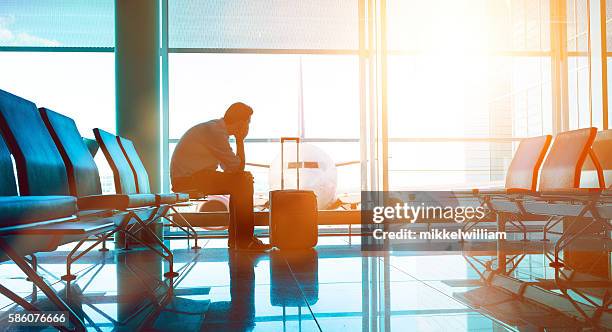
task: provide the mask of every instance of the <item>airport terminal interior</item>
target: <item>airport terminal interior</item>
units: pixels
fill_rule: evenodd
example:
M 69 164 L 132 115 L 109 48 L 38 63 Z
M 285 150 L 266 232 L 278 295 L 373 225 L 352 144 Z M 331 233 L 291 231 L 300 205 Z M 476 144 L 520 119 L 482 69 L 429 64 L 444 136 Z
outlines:
M 612 89 L 612 0 L 0 0 L 0 331 L 529 331 L 612 331 L 611 233 L 612 229 Z

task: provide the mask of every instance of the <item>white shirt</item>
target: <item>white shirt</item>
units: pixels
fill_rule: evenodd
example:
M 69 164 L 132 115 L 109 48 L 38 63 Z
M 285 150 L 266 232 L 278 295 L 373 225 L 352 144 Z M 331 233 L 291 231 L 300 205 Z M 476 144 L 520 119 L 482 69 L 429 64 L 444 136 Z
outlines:
M 170 169 L 171 178 L 189 177 L 201 170 L 215 170 L 220 166 L 225 171 L 235 171 L 239 170 L 241 162 L 240 158 L 234 153 L 229 143 L 229 136 L 223 119 L 217 119 L 201 123 L 189 129 L 182 137 L 179 141 L 174 151 L 171 162 Z

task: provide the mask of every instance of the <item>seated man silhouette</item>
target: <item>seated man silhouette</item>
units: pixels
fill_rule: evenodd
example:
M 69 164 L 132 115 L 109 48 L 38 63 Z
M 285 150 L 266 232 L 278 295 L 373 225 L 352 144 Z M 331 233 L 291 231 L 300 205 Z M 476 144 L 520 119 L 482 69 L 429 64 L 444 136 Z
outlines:
M 195 125 L 184 134 L 176 146 L 171 162 L 171 179 L 174 192 L 189 192 L 196 191 L 203 194 L 230 194 L 230 219 L 228 245 L 230 249 L 249 251 L 265 251 L 271 248 L 253 236 L 254 228 L 253 201 L 253 178 L 250 172 L 244 172 L 245 162 L 244 140 L 248 133 L 251 116 L 253 112 L 252 108 L 245 104 L 239 102 L 231 105 L 225 113 L 224 117 Z M 236 155 L 229 144 L 229 135 L 234 135 L 236 142 Z M 224 172 L 217 170 L 220 165 Z

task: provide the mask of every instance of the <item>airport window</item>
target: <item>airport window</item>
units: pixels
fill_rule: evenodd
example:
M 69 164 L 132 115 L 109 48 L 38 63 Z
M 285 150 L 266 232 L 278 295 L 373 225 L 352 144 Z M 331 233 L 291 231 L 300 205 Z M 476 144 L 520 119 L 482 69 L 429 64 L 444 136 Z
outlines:
M 193 54 L 171 54 L 169 63 L 170 95 L 170 138 L 178 138 L 194 124 L 222 117 L 228 106 L 237 101 L 245 102 L 254 108 L 254 116 L 248 138 L 277 138 L 281 136 L 291 136 L 297 134 L 297 116 L 299 85 L 298 68 L 298 57 L 291 55 Z
M 40 107 L 46 107 L 72 117 L 84 137 L 93 137 L 92 129 L 98 127 L 115 132 L 115 122 L 114 31 L 114 0 L 96 0 L 88 1 L 68 0 L 56 1 L 50 0 L 32 1 L 8 0 L 0 2 L 0 89 L 15 93 L 34 102 Z M 102 154 L 98 153 L 96 157 L 102 179 L 104 193 L 114 192 L 112 173 Z
M 174 143 L 194 124 L 223 116 L 225 109 L 232 103 L 239 100 L 251 105 L 255 111 L 252 121 L 252 128 L 248 136 L 247 155 L 249 162 L 266 165 L 271 163 L 279 153 L 278 138 L 282 136 L 297 136 L 303 131 L 302 136 L 334 158 L 337 163 L 359 160 L 359 132 L 358 101 L 357 60 L 351 56 L 240 54 L 170 54 L 170 143 Z M 263 192 L 268 190 L 268 171 L 253 167 L 251 171 L 255 173 L 256 191 Z M 338 172 L 350 171 L 353 175 L 349 181 L 342 175 L 344 189 L 359 190 L 359 175 L 354 173 L 358 167 L 348 165 Z
M 7 91 L 19 91 L 20 95 L 27 99 L 36 101 L 37 106 L 52 109 L 74 118 L 82 135 L 88 137 L 93 137 L 92 129 L 98 127 L 113 131 L 115 127 L 115 104 L 114 57 L 113 53 L 50 52 L 0 52 L 0 85 Z
M 460 187 L 503 181 L 504 174 L 519 138 L 552 133 L 550 26 L 549 1 L 387 1 L 389 46 L 388 69 L 389 145 L 389 181 L 390 189 L 436 187 L 451 183 Z
M 182 0 L 169 2 L 168 15 L 169 57 L 168 66 L 169 159 L 177 140 L 195 123 L 221 117 L 228 106 L 237 101 L 242 101 L 253 107 L 255 112 L 246 145 L 248 162 L 261 165 L 271 165 L 278 157 L 280 150 L 278 139 L 283 136 L 301 136 L 306 143 L 320 149 L 337 164 L 346 164 L 338 168 L 338 192 L 342 194 L 352 191 L 356 193 L 360 189 L 359 148 L 360 125 L 359 120 L 358 2 L 349 0 L 303 2 L 281 1 L 259 2 L 211 2 Z M 248 165 L 247 169 L 255 175 L 255 192 L 264 193 L 270 189 L 270 169 Z M 333 34 L 321 32 L 334 30 Z

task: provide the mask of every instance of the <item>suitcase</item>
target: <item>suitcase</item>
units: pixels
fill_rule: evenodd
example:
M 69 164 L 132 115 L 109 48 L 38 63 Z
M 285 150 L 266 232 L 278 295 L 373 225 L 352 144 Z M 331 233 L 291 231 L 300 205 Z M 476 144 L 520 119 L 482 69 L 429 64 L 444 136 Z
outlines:
M 269 196 L 270 211 L 269 216 L 270 242 L 272 245 L 280 249 L 305 249 L 315 247 L 318 240 L 317 203 L 316 196 L 313 191 L 305 190 L 299 190 L 299 150 L 300 138 L 293 138 L 283 137 L 281 140 L 281 190 L 270 191 Z M 295 141 L 297 145 L 297 154 L 298 166 L 296 167 L 297 177 L 297 189 L 293 190 L 284 190 L 284 141 Z

